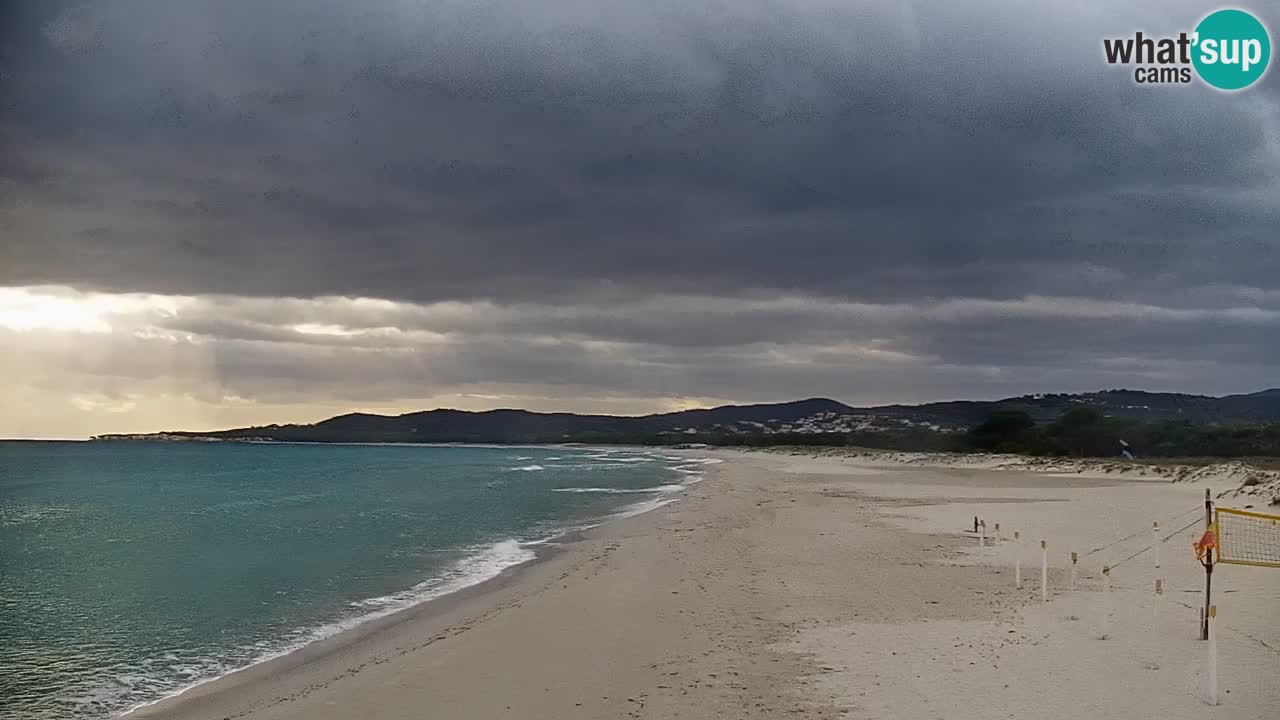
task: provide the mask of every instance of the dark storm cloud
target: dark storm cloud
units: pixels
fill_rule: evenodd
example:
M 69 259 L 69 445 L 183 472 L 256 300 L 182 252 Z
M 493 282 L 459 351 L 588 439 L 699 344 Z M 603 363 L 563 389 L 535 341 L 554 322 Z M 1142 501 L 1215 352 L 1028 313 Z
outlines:
M 8 124 L 22 166 L 58 175 L 73 191 L 22 180 L 18 190 L 28 202 L 0 281 L 68 283 L 114 289 L 276 295 L 341 294 L 426 300 L 457 298 L 535 299 L 607 287 L 616 292 L 785 290 L 857 298 L 970 295 L 1014 297 L 1030 292 L 1131 297 L 1207 281 L 1265 287 L 1280 267 L 1270 231 L 1278 221 L 1275 80 L 1238 97 L 1193 88 L 1143 88 L 1101 64 L 1100 37 L 1127 32 L 1135 21 L 1172 30 L 1194 21 L 1201 9 L 1156 4 L 1127 16 L 999 3 L 900 11 L 900 4 L 779 3 L 731 8 L 669 5 L 647 10 L 609 2 L 584 17 L 568 5 L 469 4 L 208 3 L 106 2 L 26 15 L 8 84 L 17 96 Z M 68 205 L 89 216 L 111 253 L 77 253 L 86 236 L 40 227 L 46 215 Z
M 1251 367 L 1257 382 L 1265 382 L 1257 348 L 1280 344 L 1280 309 L 1238 308 L 1211 311 L 1053 298 L 1031 298 L 1014 302 L 954 301 L 908 305 L 837 304 L 793 299 L 760 301 L 696 298 L 669 298 L 599 307 L 462 305 L 418 306 L 326 300 L 312 302 L 232 299 L 187 308 L 162 322 L 164 329 L 197 336 L 210 346 L 236 348 L 218 355 L 218 365 L 236 368 L 219 373 L 231 378 L 249 377 L 263 384 L 340 384 L 367 392 L 373 377 L 399 389 L 516 383 L 574 386 L 576 392 L 641 391 L 663 385 L 679 394 L 712 389 L 724 392 L 753 375 L 772 378 L 765 386 L 772 394 L 790 386 L 800 395 L 818 388 L 859 390 L 849 379 L 875 377 L 877 389 L 896 374 L 899 384 L 941 372 L 953 378 L 968 375 L 968 385 L 1001 368 L 1026 383 L 1051 372 L 1056 382 L 1086 369 L 1094 378 L 1153 373 L 1160 368 L 1200 366 L 1198 383 L 1225 367 Z M 278 364 L 279 372 L 264 375 L 263 368 L 239 365 L 246 352 Z M 313 372 L 337 372 L 341 377 L 312 377 Z M 339 352 L 344 349 L 361 351 L 358 359 Z M 388 364 L 374 373 L 368 363 Z

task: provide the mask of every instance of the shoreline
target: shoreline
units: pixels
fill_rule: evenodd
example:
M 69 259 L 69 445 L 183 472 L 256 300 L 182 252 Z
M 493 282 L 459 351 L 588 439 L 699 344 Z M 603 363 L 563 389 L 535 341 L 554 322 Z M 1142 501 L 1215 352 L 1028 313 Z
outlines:
M 435 606 L 443 611 L 449 607 L 449 601 L 465 602 L 468 594 L 477 594 L 500 587 L 523 568 L 551 558 L 557 552 L 552 541 L 532 544 L 533 558 L 505 567 L 496 575 L 443 593 L 437 596 L 427 597 L 381 615 L 375 612 L 353 619 L 353 624 L 326 636 L 305 642 L 298 646 L 271 653 L 242 667 L 197 682 L 154 700 L 142 703 L 111 717 L 121 719 L 147 716 L 147 710 L 160 706 L 180 702 L 206 686 L 226 683 L 226 688 L 211 688 L 208 692 L 216 692 L 236 686 L 235 676 L 257 670 L 264 675 L 286 671 L 291 667 L 310 661 L 308 654 L 321 657 L 335 650 L 424 613 Z M 299 656 L 294 662 L 287 662 L 291 656 Z M 523 547 L 532 543 L 520 542 Z
M 440 626 L 445 633 L 435 635 L 435 641 L 446 638 L 448 626 L 467 615 L 483 614 L 500 609 L 511 600 L 506 595 L 523 584 L 544 581 L 548 575 L 561 570 L 556 564 L 581 544 L 607 537 L 614 526 L 651 515 L 681 500 L 669 498 L 657 505 L 634 512 L 622 510 L 591 525 L 542 540 L 520 543 L 534 551 L 534 558 L 503 568 L 497 575 L 358 623 L 333 634 L 216 677 L 208 679 L 156 700 L 135 707 L 112 717 L 132 720 L 162 718 L 196 708 L 202 700 L 257 683 L 270 682 L 273 678 L 310 664 L 336 658 L 389 638 L 400 625 L 426 623 Z M 648 504 L 642 501 L 624 507 Z
M 402 623 L 445 615 L 518 581 L 519 575 L 540 563 L 548 562 L 563 551 L 558 539 L 533 546 L 534 558 L 506 567 L 494 576 L 434 597 L 430 597 L 380 616 L 371 617 L 333 634 L 278 653 L 245 666 L 199 682 L 158 699 L 134 707 L 112 717 L 117 718 L 146 718 L 180 706 L 203 695 L 229 691 L 239 686 L 262 680 L 329 656 L 391 630 Z M 583 531 L 571 531 L 564 536 L 567 543 Z
M 1089 549 L 1131 527 L 1145 528 L 1199 503 L 1203 486 L 1091 474 L 899 463 L 884 458 L 808 457 L 775 453 L 711 450 L 698 455 L 720 459 L 673 504 L 601 525 L 536 548 L 538 557 L 476 585 L 409 608 L 132 712 L 129 720 L 261 720 L 453 717 L 582 720 L 709 717 L 842 719 L 947 717 L 955 707 L 983 707 L 993 715 L 1068 720 L 1084 712 L 1106 720 L 1145 716 L 1190 720 L 1204 714 L 1196 693 L 1203 648 L 1192 637 L 1193 607 L 1199 568 L 1189 553 L 1169 550 L 1161 574 L 1170 595 L 1165 611 L 1149 610 L 1150 563 L 1139 559 L 1122 566 L 1108 597 L 1099 593 L 1104 552 L 1081 566 L 1079 591 L 1066 591 L 1066 548 Z M 1230 623 L 1219 641 L 1232 666 L 1222 679 L 1229 701 L 1213 713 L 1220 720 L 1253 720 L 1280 704 L 1280 686 L 1268 680 L 1280 641 L 1270 610 L 1280 598 L 1280 576 L 1226 572 L 1214 581 Z M 974 514 L 1050 539 L 1050 602 L 1041 602 L 1038 581 L 1014 588 L 1009 563 L 1020 553 L 1026 570 L 1039 563 L 1040 548 L 1006 543 L 978 549 L 967 527 Z M 1091 629 L 1101 600 L 1116 601 L 1110 641 L 1100 642 Z M 1140 547 L 1120 543 L 1119 558 Z
M 536 540 L 508 539 L 533 553 L 533 557 L 508 565 L 492 576 L 411 602 L 407 605 L 350 619 L 351 625 L 328 635 L 271 653 L 242 667 L 194 683 L 112 715 L 115 720 L 145 718 L 179 707 L 188 700 L 203 695 L 224 692 L 247 683 L 252 683 L 332 655 L 406 622 L 429 620 L 484 600 L 488 596 L 518 582 L 522 574 L 565 553 L 567 548 L 590 537 L 588 533 L 660 510 L 680 500 L 677 496 L 703 479 L 684 470 L 675 470 L 682 482 L 660 486 L 673 488 L 679 486 L 682 490 L 627 491 L 621 494 L 653 494 L 651 498 L 625 504 L 609 514 Z M 684 467 L 694 463 L 703 464 L 707 459 L 690 453 L 679 466 Z M 353 445 L 387 445 L 383 443 L 346 443 Z M 492 446 L 501 448 L 540 447 L 547 446 Z M 432 444 L 437 447 L 454 447 L 446 444 Z M 316 444 L 312 443 L 275 443 L 280 444 Z

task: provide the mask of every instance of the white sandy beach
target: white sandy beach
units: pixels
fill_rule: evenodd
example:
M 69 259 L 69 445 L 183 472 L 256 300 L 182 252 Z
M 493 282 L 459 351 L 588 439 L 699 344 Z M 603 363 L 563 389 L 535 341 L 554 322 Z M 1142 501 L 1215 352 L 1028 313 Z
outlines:
M 716 451 L 723 460 L 668 507 L 596 528 L 492 582 L 367 625 L 133 713 L 137 719 L 539 718 L 960 718 L 1275 718 L 1280 711 L 1280 569 L 1220 566 L 1213 579 L 1219 614 L 1220 705 L 1204 703 L 1206 644 L 1196 638 L 1203 574 L 1190 549 L 1198 524 L 1163 543 L 1159 570 L 1149 549 L 1153 520 L 1168 534 L 1200 516 L 1206 484 L 1217 494 L 1240 484 L 1230 471 L 1201 473 L 1184 481 L 1068 465 L 1037 467 L 997 460 Z M 970 530 L 975 515 L 1000 524 L 1006 541 L 980 549 Z M 1050 602 L 1039 600 L 1040 539 L 1050 546 Z M 1081 553 L 1078 591 L 1067 588 L 1070 551 Z M 1101 592 L 1100 569 L 1116 564 L 1110 596 Z M 1021 557 L 1025 583 L 1015 590 L 1012 565 Z M 1245 495 L 1222 503 L 1242 507 L 1259 501 Z M 1152 593 L 1156 577 L 1164 579 L 1165 595 Z M 1007 540 L 1016 529 L 1026 541 L 1019 547 Z

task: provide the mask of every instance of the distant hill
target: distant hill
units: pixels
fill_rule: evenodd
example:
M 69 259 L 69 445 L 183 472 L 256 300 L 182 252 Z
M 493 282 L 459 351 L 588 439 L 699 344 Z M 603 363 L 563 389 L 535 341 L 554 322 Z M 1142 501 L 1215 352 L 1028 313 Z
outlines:
M 1251 425 L 1280 422 L 1280 388 L 1250 394 L 1221 397 L 1125 390 L 1112 390 L 1079 394 L 1038 394 L 993 401 L 958 401 L 857 408 L 830 399 L 818 398 L 775 404 L 736 405 L 633 417 L 563 413 L 539 413 L 513 409 L 474 412 L 446 409 L 423 411 L 394 416 L 359 413 L 341 415 L 312 424 L 259 426 L 211 432 L 171 432 L 141 435 L 101 435 L 96 440 L 240 441 L 478 443 L 665 443 L 733 437 L 819 435 L 831 436 L 908 431 L 946 433 L 969 429 L 997 410 L 1022 410 L 1041 423 L 1050 422 L 1068 410 L 1082 406 L 1093 407 L 1108 416 L 1153 421 L 1181 420 L 1197 425 Z
M 1250 394 L 1219 397 L 1173 393 L 1158 393 L 1120 389 L 1078 394 L 1037 394 L 992 401 L 958 401 L 931 403 L 914 406 L 897 405 L 869 408 L 869 412 L 920 419 L 931 418 L 938 422 L 971 426 L 997 410 L 1020 410 L 1026 412 L 1039 422 L 1049 422 L 1074 407 L 1092 406 L 1113 417 L 1129 417 L 1146 421 L 1183 420 L 1196 424 L 1254 424 L 1280 421 L 1280 389 L 1270 389 Z

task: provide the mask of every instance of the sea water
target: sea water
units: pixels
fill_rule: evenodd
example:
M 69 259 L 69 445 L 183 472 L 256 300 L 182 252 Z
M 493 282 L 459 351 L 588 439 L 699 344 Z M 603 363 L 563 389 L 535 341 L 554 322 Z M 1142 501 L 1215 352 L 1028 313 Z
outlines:
M 475 447 L 205 443 L 0 443 L 0 719 L 108 718 L 405 607 L 481 582 L 534 557 L 537 545 L 561 533 L 657 507 L 700 476 L 701 461 L 664 455 L 661 451 L 567 447 Z

